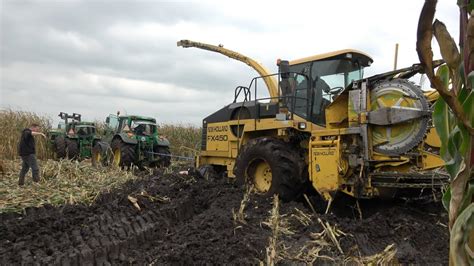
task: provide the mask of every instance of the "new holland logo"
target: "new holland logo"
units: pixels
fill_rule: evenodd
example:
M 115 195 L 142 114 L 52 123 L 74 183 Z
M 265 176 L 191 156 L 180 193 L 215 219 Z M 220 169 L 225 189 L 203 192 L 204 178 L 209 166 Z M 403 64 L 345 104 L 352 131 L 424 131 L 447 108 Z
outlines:
M 219 132 L 227 132 L 228 130 L 228 126 L 226 125 L 222 126 L 220 126 L 208 127 L 207 130 L 208 133 Z
M 313 154 L 315 156 L 330 156 L 335 154 L 334 150 L 328 150 L 326 151 L 314 151 Z

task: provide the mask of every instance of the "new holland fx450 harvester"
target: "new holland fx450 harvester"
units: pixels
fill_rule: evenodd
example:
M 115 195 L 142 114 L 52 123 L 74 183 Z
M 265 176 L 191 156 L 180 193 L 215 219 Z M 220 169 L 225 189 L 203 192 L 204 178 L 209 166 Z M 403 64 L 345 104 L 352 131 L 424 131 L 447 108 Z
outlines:
M 418 65 L 365 78 L 362 71 L 373 62 L 371 57 L 359 51 L 347 49 L 291 61 L 278 60 L 279 74 L 272 74 L 257 62 L 236 52 L 217 46 L 185 40 L 178 42 L 178 46 L 195 47 L 220 53 L 250 65 L 259 73 L 260 77 L 254 78 L 248 87 L 240 86 L 236 88 L 233 102 L 205 118 L 202 125 L 202 142 L 201 151 L 196 161 L 196 167 L 209 169 L 236 179 L 243 183 L 252 183 L 257 191 L 268 195 L 277 194 L 285 201 L 296 199 L 311 185 L 325 200 L 332 200 L 336 192 L 343 192 L 357 198 L 388 197 L 417 193 L 423 190 L 440 189 L 448 180 L 448 176 L 441 170 L 444 164 L 439 155 L 440 140 L 431 123 L 431 104 L 438 97 L 435 92 L 425 92 L 407 79 L 424 70 Z M 269 98 L 256 99 L 258 81 L 264 81 L 269 91 Z

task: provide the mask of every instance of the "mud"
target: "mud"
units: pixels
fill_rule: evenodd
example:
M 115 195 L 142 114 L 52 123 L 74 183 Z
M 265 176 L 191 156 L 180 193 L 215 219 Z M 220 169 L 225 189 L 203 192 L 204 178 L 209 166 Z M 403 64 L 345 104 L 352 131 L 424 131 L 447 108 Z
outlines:
M 254 264 L 267 261 L 267 249 L 272 231 L 267 223 L 272 207 L 272 200 L 253 194 L 246 206 L 244 222 L 234 220 L 234 213 L 238 212 L 243 195 L 242 189 L 224 179 L 204 179 L 174 174 L 166 174 L 147 177 L 126 184 L 120 189 L 102 194 L 92 206 L 68 205 L 56 208 L 48 206 L 27 209 L 24 214 L 0 214 L 0 264 L 61 264 L 65 265 L 94 264 L 198 264 L 211 263 Z M 382 252 L 389 244 L 394 244 L 397 250 L 396 257 L 399 263 L 432 264 L 448 264 L 448 243 L 447 216 L 440 203 L 435 202 L 421 203 L 411 203 L 403 201 L 360 201 L 362 220 L 355 202 L 341 200 L 332 207 L 333 211 L 327 214 L 315 214 L 305 202 L 280 203 L 281 232 L 278 236 L 277 259 L 280 263 L 326 262 L 330 263 L 347 261 L 348 258 L 369 256 Z M 314 235 L 324 230 L 317 218 L 344 233 L 337 236 L 342 252 L 331 241 L 319 251 L 318 256 L 311 256 L 310 249 L 317 247 Z M 310 220 L 302 219 L 301 210 Z M 136 198 L 139 209 L 132 203 Z

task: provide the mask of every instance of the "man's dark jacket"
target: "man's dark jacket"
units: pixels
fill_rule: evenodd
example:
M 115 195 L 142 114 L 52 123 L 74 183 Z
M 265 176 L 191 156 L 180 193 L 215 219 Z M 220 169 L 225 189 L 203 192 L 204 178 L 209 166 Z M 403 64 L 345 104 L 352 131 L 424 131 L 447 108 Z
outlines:
M 24 129 L 22 132 L 20 139 L 19 146 L 19 155 L 22 156 L 26 156 L 31 154 L 35 154 L 35 142 L 34 138 L 30 129 Z

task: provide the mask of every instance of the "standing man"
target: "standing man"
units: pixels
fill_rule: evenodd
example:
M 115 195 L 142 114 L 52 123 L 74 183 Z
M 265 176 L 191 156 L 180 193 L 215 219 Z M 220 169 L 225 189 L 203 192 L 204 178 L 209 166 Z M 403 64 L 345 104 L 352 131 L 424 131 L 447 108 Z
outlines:
M 36 158 L 35 141 L 33 136 L 40 135 L 46 138 L 44 134 L 40 132 L 40 127 L 37 123 L 32 123 L 29 128 L 23 130 L 20 138 L 19 147 L 19 154 L 22 160 L 22 168 L 20 172 L 19 179 L 19 185 L 23 187 L 25 176 L 31 167 L 32 171 L 33 181 L 36 182 L 40 181 L 39 169 Z

